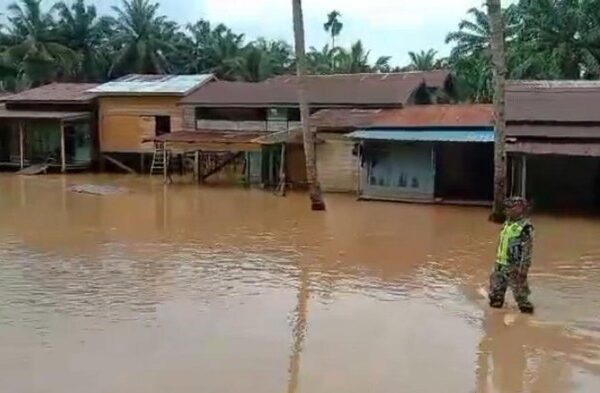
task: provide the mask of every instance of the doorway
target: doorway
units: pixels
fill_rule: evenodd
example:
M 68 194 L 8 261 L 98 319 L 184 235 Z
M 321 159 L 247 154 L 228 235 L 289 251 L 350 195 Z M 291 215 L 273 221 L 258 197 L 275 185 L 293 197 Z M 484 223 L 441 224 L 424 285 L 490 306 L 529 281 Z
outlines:
M 158 136 L 172 132 L 171 131 L 171 120 L 170 116 L 155 116 L 155 135 Z

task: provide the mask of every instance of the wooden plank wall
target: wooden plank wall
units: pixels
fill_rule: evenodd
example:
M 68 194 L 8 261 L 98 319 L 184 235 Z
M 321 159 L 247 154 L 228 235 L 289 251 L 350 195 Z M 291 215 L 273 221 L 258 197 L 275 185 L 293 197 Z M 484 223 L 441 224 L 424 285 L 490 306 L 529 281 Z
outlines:
M 171 132 L 183 131 L 183 109 L 176 105 L 180 97 L 139 97 L 103 97 L 99 99 L 99 127 L 100 149 L 103 152 L 153 152 L 153 143 L 141 143 L 145 137 L 151 137 L 155 135 L 155 116 L 171 116 Z
M 352 153 L 354 142 L 346 138 L 341 134 L 319 134 L 319 138 L 325 142 L 317 145 L 317 165 L 318 175 L 322 188 L 324 192 L 354 192 L 357 190 L 359 177 L 358 170 L 358 159 Z

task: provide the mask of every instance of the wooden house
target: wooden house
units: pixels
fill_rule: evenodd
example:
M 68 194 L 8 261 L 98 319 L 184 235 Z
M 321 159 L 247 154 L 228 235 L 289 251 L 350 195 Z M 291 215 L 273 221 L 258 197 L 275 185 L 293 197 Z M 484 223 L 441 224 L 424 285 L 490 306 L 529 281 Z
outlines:
M 573 209 L 600 209 L 600 105 L 600 81 L 509 81 L 507 85 L 507 139 L 506 147 L 508 155 L 507 169 L 509 180 L 508 192 L 514 195 L 522 195 L 533 201 L 536 206 L 544 208 Z
M 181 104 L 184 108 L 187 128 L 220 138 L 222 133 L 235 133 L 240 136 L 246 134 L 248 145 L 253 141 L 260 146 L 260 151 L 247 154 L 245 169 L 250 165 L 255 180 L 265 186 L 275 186 L 280 180 L 282 161 L 286 174 L 286 182 L 294 184 L 305 183 L 304 156 L 303 147 L 297 131 L 301 125 L 298 104 L 298 79 L 294 76 L 279 76 L 259 83 L 229 82 L 214 82 L 182 99 Z M 313 76 L 308 77 L 308 99 L 312 115 L 322 109 L 347 109 L 399 108 L 407 105 L 435 103 L 453 94 L 453 77 L 445 71 L 379 74 L 353 74 Z M 332 128 L 333 132 L 319 133 L 320 142 L 317 148 L 323 190 L 350 192 L 355 191 L 351 177 L 357 175 L 352 158 L 352 142 L 341 137 L 340 130 Z M 340 177 L 336 167 L 340 164 L 345 165 L 345 174 Z M 256 139 L 255 133 L 264 134 L 261 138 Z
M 107 160 L 121 168 L 143 172 L 150 164 L 146 165 L 148 155 L 154 154 L 155 144 L 147 141 L 162 135 L 184 131 L 183 108 L 177 105 L 181 98 L 215 79 L 212 75 L 129 75 L 101 85 L 91 90 L 98 98 L 99 148 L 102 160 Z
M 493 183 L 493 151 L 494 133 L 492 124 L 493 108 L 489 105 L 431 105 L 409 107 L 398 110 L 384 110 L 377 114 L 368 128 L 351 133 L 347 136 L 358 143 L 360 179 L 358 183 L 358 194 L 360 199 L 470 204 L 487 204 L 492 199 Z
M 51 170 L 55 168 L 63 172 L 86 169 L 92 165 L 97 147 L 95 117 L 95 95 L 86 92 L 97 85 L 74 83 L 54 83 L 28 90 L 3 98 L 4 103 L 0 107 L 0 167 L 22 169 L 34 165 L 41 171 Z

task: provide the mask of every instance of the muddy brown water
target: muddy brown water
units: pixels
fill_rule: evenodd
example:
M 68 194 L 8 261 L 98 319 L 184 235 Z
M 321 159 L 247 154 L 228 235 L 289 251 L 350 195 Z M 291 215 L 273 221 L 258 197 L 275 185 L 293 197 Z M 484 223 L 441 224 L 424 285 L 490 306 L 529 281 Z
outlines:
M 489 311 L 478 289 L 486 282 L 493 258 L 498 227 L 487 222 L 485 209 L 357 202 L 351 197 L 327 195 L 328 210 L 325 214 L 308 212 L 306 196 L 297 193 L 282 199 L 258 190 L 203 188 L 179 183 L 165 188 L 159 180 L 122 176 L 48 176 L 31 178 L 0 174 L 0 391 L 30 393 L 103 392 L 453 392 L 600 392 L 600 220 L 535 215 L 537 230 L 531 282 L 537 314 L 533 317 L 519 316 L 507 325 L 506 316 L 518 315 L 511 299 L 507 311 Z M 108 185 L 129 190 L 118 194 L 97 196 L 71 192 L 68 187 L 78 184 Z

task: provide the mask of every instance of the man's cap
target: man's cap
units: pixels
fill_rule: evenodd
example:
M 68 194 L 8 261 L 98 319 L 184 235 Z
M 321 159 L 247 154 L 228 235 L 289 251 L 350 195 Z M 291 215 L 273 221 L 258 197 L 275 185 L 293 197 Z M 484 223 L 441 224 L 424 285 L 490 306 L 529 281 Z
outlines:
M 517 206 L 527 206 L 528 204 L 527 200 L 525 198 L 521 197 L 514 196 L 506 199 L 505 198 L 504 205 L 505 207 L 510 208 Z

